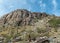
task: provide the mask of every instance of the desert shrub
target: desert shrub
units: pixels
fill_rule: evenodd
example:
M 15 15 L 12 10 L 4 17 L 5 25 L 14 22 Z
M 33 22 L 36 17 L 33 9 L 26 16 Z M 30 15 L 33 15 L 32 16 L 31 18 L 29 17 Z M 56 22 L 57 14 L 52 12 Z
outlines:
M 6 34 L 2 34 L 2 35 L 5 39 L 4 43 L 8 43 L 8 41 L 10 41 L 12 37 Z
M 33 32 L 30 33 L 31 40 L 36 40 L 37 37 L 39 37 L 39 33 Z
M 41 28 L 37 27 L 37 31 L 40 35 L 38 36 L 49 36 L 49 30 L 48 32 L 46 28 Z
M 38 18 L 35 18 L 34 22 L 38 22 Z
M 46 29 L 37 27 L 37 32 L 40 33 L 45 33 L 46 31 Z
M 55 18 L 55 17 L 49 21 L 49 23 L 51 26 L 51 27 L 55 28 L 55 32 L 57 32 L 58 28 L 59 26 L 60 28 L 60 18 Z
M 60 19 L 58 18 L 54 18 L 49 21 L 49 22 L 51 26 L 56 28 L 57 27 L 60 25 Z
M 20 43 L 29 43 L 29 42 L 22 40 L 24 41 L 20 41 Z
M 28 40 L 28 35 L 30 34 L 26 33 L 23 33 L 25 34 L 21 34 L 21 36 L 20 36 L 22 40 L 26 40 L 24 41 Z

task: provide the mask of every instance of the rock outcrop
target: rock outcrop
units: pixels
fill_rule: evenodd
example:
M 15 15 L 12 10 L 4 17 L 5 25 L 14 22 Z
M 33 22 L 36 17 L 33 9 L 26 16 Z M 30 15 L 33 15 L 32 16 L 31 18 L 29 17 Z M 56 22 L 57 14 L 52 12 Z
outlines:
M 44 17 L 49 16 L 45 13 L 33 12 L 27 11 L 29 10 L 22 9 L 18 9 L 14 11 L 5 15 L 1 18 L 0 19 L 0 24 L 2 25 L 4 25 L 2 24 L 7 25 L 19 26 L 22 25 L 20 26 L 25 25 L 33 25 L 33 24 L 36 19 L 40 19 Z
M 48 37 L 39 37 L 41 38 L 37 38 L 35 43 L 49 43 L 49 41 Z

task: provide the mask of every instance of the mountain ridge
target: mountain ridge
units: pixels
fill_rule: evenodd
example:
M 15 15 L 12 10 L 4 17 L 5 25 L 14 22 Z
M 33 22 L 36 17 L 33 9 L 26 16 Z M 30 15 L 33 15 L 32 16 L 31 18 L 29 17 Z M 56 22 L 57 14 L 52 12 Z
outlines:
M 48 16 L 46 13 L 35 12 L 31 12 L 27 10 L 23 9 L 18 9 L 14 11 L 3 16 L 1 20 L 0 18 L 0 23 L 4 24 L 9 23 L 7 24 L 12 24 L 13 26 L 13 22 L 14 23 L 19 26 L 20 25 L 31 25 L 29 24 L 33 25 L 30 23 L 34 22 L 33 19 L 38 19 Z

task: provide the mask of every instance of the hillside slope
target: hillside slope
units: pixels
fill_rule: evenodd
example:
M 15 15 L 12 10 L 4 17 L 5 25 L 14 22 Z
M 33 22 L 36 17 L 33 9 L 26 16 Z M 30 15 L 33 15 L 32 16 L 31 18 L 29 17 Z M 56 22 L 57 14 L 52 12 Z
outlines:
M 59 41 L 60 41 L 60 36 L 59 38 L 60 34 L 59 36 L 60 32 L 59 29 L 60 31 L 60 17 L 49 15 L 45 13 L 35 12 L 31 12 L 25 9 L 18 9 L 16 10 L 11 12 L 7 14 L 0 18 L 0 37 L 2 37 L 3 41 L 2 39 L 3 43 L 12 43 L 10 42 L 15 43 L 39 43 L 39 41 L 37 41 L 39 37 L 45 37 L 45 36 L 49 38 L 51 40 L 52 39 L 53 41 L 54 37 L 56 37 L 56 40 Z M 45 40 L 44 38 L 43 40 Z M 0 40 L 1 40 L 1 39 L 0 38 Z M 53 37 L 53 38 L 52 38 L 52 37 Z

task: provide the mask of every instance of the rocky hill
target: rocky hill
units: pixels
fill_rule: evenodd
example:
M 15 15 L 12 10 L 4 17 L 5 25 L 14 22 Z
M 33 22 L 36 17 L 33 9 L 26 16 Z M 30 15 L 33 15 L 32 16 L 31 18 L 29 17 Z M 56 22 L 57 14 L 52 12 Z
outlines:
M 14 11 L 3 16 L 0 20 L 0 24 L 11 25 L 17 26 L 24 25 L 33 25 L 34 22 L 36 22 L 36 19 L 39 19 L 49 16 L 45 13 L 35 12 L 31 12 L 27 10 L 23 9 L 18 9 Z
M 53 43 L 58 42 L 60 43 L 60 17 L 54 16 L 55 15 L 50 15 L 46 13 L 36 12 L 31 12 L 25 9 L 19 9 L 15 10 L 7 14 L 6 14 L 0 18 L 0 42 L 3 43 L 47 43 L 45 42 L 49 43 L 49 42 Z

